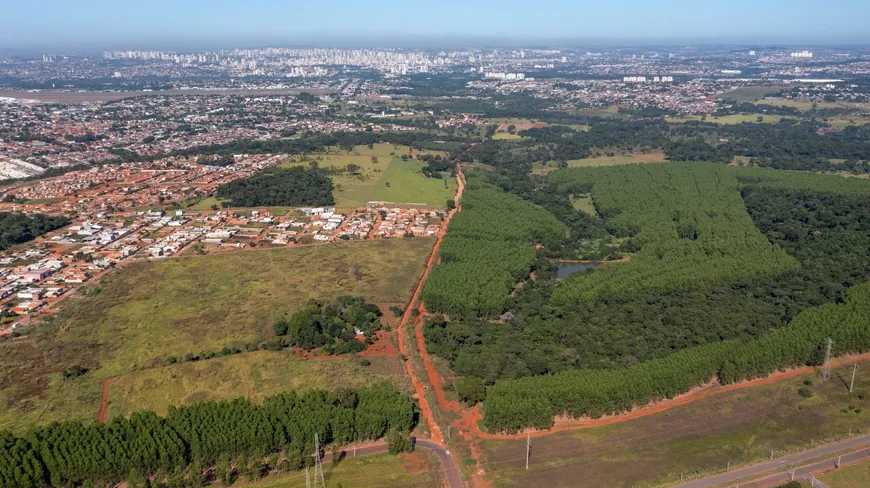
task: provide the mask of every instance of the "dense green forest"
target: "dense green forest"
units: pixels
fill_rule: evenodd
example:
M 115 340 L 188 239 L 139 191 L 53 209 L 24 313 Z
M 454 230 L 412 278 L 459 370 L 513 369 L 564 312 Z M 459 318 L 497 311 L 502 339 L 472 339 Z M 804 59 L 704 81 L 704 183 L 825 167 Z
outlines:
M 218 188 L 217 196 L 223 200 L 222 205 L 226 207 L 287 206 L 311 206 L 330 205 L 334 204 L 332 181 L 325 172 L 316 168 L 295 167 L 291 168 L 270 168 L 246 178 L 233 181 Z
M 106 424 L 58 423 L 31 429 L 21 438 L 7 432 L 0 432 L 0 486 L 24 488 L 50 486 L 113 485 L 123 480 L 138 481 L 153 476 L 160 480 L 168 479 L 170 486 L 202 486 L 205 481 L 204 469 L 215 464 L 214 477 L 221 481 L 274 469 L 296 470 L 311 463 L 314 450 L 314 435 L 318 434 L 321 445 L 345 445 L 351 442 L 380 439 L 393 431 L 406 439 L 416 420 L 416 409 L 410 398 L 385 383 L 366 388 L 330 392 L 315 390 L 300 394 L 289 392 L 266 398 L 260 406 L 244 399 L 221 402 L 207 402 L 170 409 L 164 418 L 152 413 L 135 413 L 128 419 L 119 417 Z
M 64 226 L 69 222 L 66 217 L 58 216 L 48 216 L 40 214 L 29 215 L 21 213 L 0 212 L 0 251 L 4 250 L 14 245 L 26 242 L 46 233 Z
M 848 171 L 858 174 L 870 172 L 870 126 L 850 126 L 841 131 L 819 133 L 828 126 L 814 119 L 800 121 L 787 119 L 775 124 L 764 123 L 719 124 L 708 122 L 667 123 L 662 117 L 650 119 L 632 119 L 587 117 L 570 123 L 585 124 L 588 131 L 558 124 L 521 131 L 522 140 L 487 140 L 463 150 L 453 150 L 451 156 L 466 161 L 478 161 L 507 170 L 528 174 L 534 162 L 565 161 L 618 152 L 646 152 L 663 149 L 668 160 L 675 161 L 704 161 L 730 163 L 738 156 L 750 158 L 753 165 L 778 169 L 828 171 Z
M 403 146 L 411 146 L 421 149 L 448 150 L 460 147 L 459 143 L 471 143 L 468 138 L 421 131 L 403 131 L 401 132 L 336 132 L 328 134 L 318 133 L 303 133 L 300 137 L 269 140 L 243 140 L 220 144 L 196 146 L 161 154 L 144 155 L 128 151 L 118 151 L 114 159 L 102 163 L 107 164 L 122 162 L 151 161 L 166 157 L 182 156 L 187 157 L 214 155 L 226 157 L 236 154 L 305 154 L 322 152 L 329 147 L 337 147 L 350 151 L 354 146 L 387 143 Z
M 447 313 L 455 317 L 495 316 L 503 312 L 508 294 L 515 283 L 526 278 L 536 260 L 535 249 L 536 243 L 551 247 L 558 247 L 567 234 L 564 226 L 544 209 L 514 195 L 506 193 L 476 177 L 470 177 L 462 200 L 463 210 L 451 220 L 448 232 L 440 248 L 440 264 L 434 267 L 427 280 L 423 292 L 424 301 L 430 310 Z
M 870 281 L 870 249 L 866 237 L 870 228 L 870 182 L 860 179 L 715 165 L 674 163 L 613 169 L 573 170 L 551 173 L 553 180 L 537 185 L 516 174 L 490 173 L 486 180 L 506 191 L 541 205 L 566 223 L 572 222 L 568 196 L 574 192 L 592 192 L 599 217 L 585 217 L 567 226 L 570 234 L 564 246 L 614 235 L 626 236 L 621 249 L 632 253 L 632 260 L 558 280 L 551 258 L 563 257 L 557 248 L 539 248 L 531 266 L 537 276 L 522 283 L 505 300 L 506 320 L 499 322 L 467 315 L 447 321 L 439 315 L 427 321 L 423 331 L 430 351 L 449 360 L 457 376 L 491 384 L 485 404 L 491 430 L 514 430 L 520 426 L 502 418 L 521 415 L 506 404 L 520 405 L 539 416 L 520 425 L 549 426 L 553 415 L 566 411 L 568 404 L 531 394 L 552 378 L 573 375 L 618 375 L 660 364 L 675 364 L 686 383 L 660 384 L 664 379 L 652 379 L 646 394 L 628 396 L 629 403 L 665 392 L 684 391 L 717 375 L 726 382 L 768 373 L 772 368 L 811 363 L 824 341 L 812 327 L 835 316 L 847 323 L 854 314 L 863 319 L 866 289 L 856 286 Z M 584 301 L 587 284 L 570 298 L 555 299 L 576 285 L 610 277 L 608 269 L 630 269 L 649 248 L 679 253 L 673 268 L 695 261 L 696 269 L 675 281 L 692 280 L 690 285 L 612 287 Z M 864 345 L 844 332 L 839 337 L 840 351 L 863 350 Z M 601 399 L 579 404 L 591 409 L 579 415 L 610 411 L 609 400 Z M 569 176 L 610 173 L 610 186 Z M 732 263 L 725 274 L 703 263 L 709 259 Z M 760 347 L 780 351 L 784 341 L 796 350 L 771 358 Z M 506 393 L 502 404 L 498 392 L 512 392 L 513 378 L 527 390 L 527 394 Z M 659 280 L 671 270 L 640 274 L 642 278 Z M 640 184 L 628 183 L 624 172 L 641 172 L 630 176 Z M 651 265 L 665 259 L 666 253 L 656 253 Z M 711 270 L 716 279 L 695 279 Z M 762 251 L 759 257 L 747 258 L 753 249 Z M 733 241 L 738 235 L 753 245 Z M 784 265 L 770 270 L 770 260 Z M 853 297 L 848 307 L 841 306 L 849 295 Z M 744 354 L 761 359 L 744 360 Z M 574 393 L 560 390 L 554 396 Z
M 382 314 L 377 305 L 368 303 L 361 297 L 353 297 L 343 296 L 324 304 L 313 300 L 304 308 L 293 313 L 289 318 L 280 317 L 273 326 L 275 334 L 284 344 L 310 350 L 322 346 L 325 354 L 343 354 L 363 351 L 373 339 L 375 333 L 382 328 L 379 318 Z M 356 331 L 362 332 L 367 342 L 356 340 Z
M 481 377 L 491 384 L 499 379 L 551 373 L 578 368 L 613 368 L 668 355 L 677 350 L 727 339 L 749 340 L 789 323 L 800 311 L 829 302 L 841 301 L 848 287 L 870 281 L 870 249 L 866 237 L 870 231 L 870 192 L 865 181 L 835 177 L 811 176 L 819 186 L 832 188 L 843 182 L 849 183 L 841 194 L 780 189 L 767 186 L 773 182 L 745 184 L 741 191 L 747 210 L 761 233 L 800 262 L 800 267 L 777 276 L 753 280 L 740 279 L 720 286 L 684 291 L 622 293 L 598 300 L 592 305 L 556 307 L 549 302 L 555 288 L 561 286 L 541 249 L 534 280 L 527 280 L 506 305 L 516 318 L 505 324 L 493 324 L 484 320 L 430 321 L 424 330 L 431 351 L 451 361 L 457 374 Z M 864 184 L 864 195 L 849 192 L 861 188 L 852 183 Z M 791 181 L 794 173 L 775 172 Z
M 850 126 L 840 131 L 832 131 L 824 121 L 813 117 L 803 120 L 785 119 L 778 123 L 718 124 L 706 121 L 669 123 L 659 114 L 628 114 L 624 117 L 606 117 L 570 114 L 547 110 L 535 98 L 514 96 L 497 102 L 477 100 L 451 100 L 431 106 L 435 114 L 452 111 L 481 113 L 488 117 L 528 117 L 551 122 L 550 126 L 521 131 L 521 140 L 481 140 L 467 131 L 463 137 L 454 127 L 443 133 L 420 123 L 420 130 L 396 132 L 337 132 L 330 134 L 303 133 L 297 137 L 264 141 L 260 140 L 236 141 L 227 144 L 198 146 L 164 154 L 142 155 L 126 151 L 115 151 L 115 157 L 102 163 L 147 161 L 169 156 L 186 156 L 248 154 L 303 154 L 321 152 L 327 147 L 351 148 L 355 146 L 386 142 L 398 145 L 449 151 L 451 160 L 459 159 L 464 162 L 476 161 L 527 174 L 534 162 L 565 161 L 621 151 L 640 152 L 663 150 L 670 161 L 706 161 L 729 163 L 737 156 L 752 158 L 752 165 L 795 170 L 870 172 L 870 126 Z M 765 110 L 792 114 L 791 110 L 765 105 Z M 583 124 L 587 130 L 576 129 L 577 124 Z M 824 116 L 820 111 L 813 116 Z
M 824 356 L 824 345 L 828 338 L 833 338 L 835 354 L 870 351 L 870 283 L 851 288 L 845 303 L 827 304 L 801 312 L 787 327 L 749 342 L 727 341 L 685 350 L 663 358 L 645 362 L 626 368 L 600 371 L 582 370 L 553 375 L 500 381 L 489 390 L 483 407 L 485 427 L 491 432 L 513 432 L 527 427 L 552 428 L 554 416 L 565 414 L 571 417 L 597 417 L 631 410 L 634 406 L 676 396 L 715 377 L 724 384 L 765 376 L 777 370 L 806 364 L 819 364 Z
M 736 177 L 717 164 L 665 164 L 566 169 L 551 173 L 546 182 L 556 194 L 591 193 L 598 213 L 605 221 L 608 230 L 614 237 L 631 238 L 633 247 L 639 250 L 631 256 L 631 262 L 618 266 L 608 266 L 596 273 L 572 277 L 553 294 L 554 305 L 563 306 L 583 300 L 589 306 L 600 298 L 641 291 L 652 293 L 710 288 L 742 279 L 748 280 L 781 274 L 798 266 L 797 261 L 771 243 L 756 229 L 741 200 Z

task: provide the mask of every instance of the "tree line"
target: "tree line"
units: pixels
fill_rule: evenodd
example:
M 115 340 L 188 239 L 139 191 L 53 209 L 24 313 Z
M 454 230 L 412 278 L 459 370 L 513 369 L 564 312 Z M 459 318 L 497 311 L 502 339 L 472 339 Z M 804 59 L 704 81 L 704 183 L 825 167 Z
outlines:
M 845 168 L 841 160 L 851 162 L 845 169 L 862 173 L 870 171 L 867 162 L 870 158 L 870 126 L 851 126 L 839 131 L 832 131 L 828 125 L 816 119 L 801 120 L 785 119 L 776 124 L 764 123 L 720 124 L 702 121 L 669 124 L 662 117 L 625 119 L 615 118 L 587 117 L 569 123 L 585 123 L 587 131 L 561 124 L 521 131 L 522 140 L 493 140 L 489 137 L 482 143 L 469 144 L 465 149 L 451 151 L 451 157 L 467 161 L 477 161 L 507 170 L 529 173 L 533 163 L 561 162 L 617 152 L 644 152 L 662 150 L 669 161 L 703 161 L 730 163 L 737 157 L 749 157 L 755 166 L 797 170 L 839 171 Z
M 39 236 L 67 225 L 69 221 L 66 217 L 60 216 L 49 216 L 41 214 L 33 214 L 29 215 L 22 213 L 14 212 L 0 212 L 0 251 L 4 250 L 14 245 L 25 243 Z
M 470 318 L 428 322 L 424 329 L 428 350 L 450 361 L 456 375 L 480 378 L 490 385 L 501 379 L 548 374 L 578 369 L 614 369 L 666 356 L 673 352 L 723 340 L 751 340 L 789 324 L 801 311 L 826 303 L 840 303 L 851 286 L 870 281 L 870 250 L 865 242 L 870 228 L 870 182 L 857 179 L 755 169 L 736 168 L 738 176 L 755 175 L 752 180 L 741 178 L 741 197 L 756 227 L 771 243 L 780 247 L 801 264 L 798 268 L 778 275 L 752 279 L 742 278 L 716 286 L 665 292 L 633 291 L 599 298 L 591 306 L 577 302 L 555 307 L 550 298 L 562 282 L 548 258 L 550 249 L 540 249 L 535 267 L 536 280 L 528 280 L 507 299 L 506 307 L 514 317 L 504 324 Z M 758 174 L 783 179 L 758 181 Z M 573 229 L 567 243 L 584 237 L 575 237 Z M 587 270 L 587 279 L 601 270 Z
M 834 340 L 834 355 L 870 351 L 870 282 L 851 288 L 844 303 L 823 305 L 802 312 L 788 326 L 749 342 L 727 341 L 680 351 L 666 357 L 615 370 L 580 370 L 553 375 L 501 381 L 489 389 L 482 409 L 484 414 L 483 425 L 490 432 L 514 432 L 529 427 L 543 429 L 552 428 L 554 416 L 566 415 L 572 418 L 588 417 L 593 418 L 629 411 L 636 406 L 676 396 L 716 378 L 724 384 L 766 376 L 778 370 L 805 365 L 818 365 L 824 359 L 824 347 L 828 337 Z
M 600 295 L 592 304 L 573 299 L 559 304 L 551 298 L 567 284 L 557 277 L 549 259 L 554 254 L 550 248 L 538 249 L 533 268 L 537 279 L 528 279 L 506 298 L 503 324 L 472 316 L 428 321 L 423 329 L 429 350 L 449 361 L 458 378 L 456 389 L 467 402 L 481 400 L 481 381 L 495 391 L 504 381 L 532 376 L 544 376 L 601 370 L 618 371 L 666 358 L 678 352 L 708 347 L 729 340 L 740 344 L 758 340 L 794 322 L 797 315 L 825 304 L 843 303 L 852 287 L 870 281 L 870 250 L 865 243 L 870 227 L 870 183 L 866 180 L 763 169 L 700 165 L 692 171 L 714 168 L 707 176 L 723 187 L 721 195 L 707 184 L 693 183 L 697 190 L 720 203 L 706 205 L 688 199 L 684 206 L 668 207 L 670 239 L 698 240 L 691 225 L 679 226 L 682 207 L 699 207 L 707 217 L 732 212 L 738 223 L 750 219 L 742 232 L 757 240 L 759 234 L 768 247 L 779 249 L 800 265 L 775 274 L 738 274 L 717 284 L 698 284 L 690 288 L 661 291 L 639 288 Z M 516 195 L 555 210 L 561 221 L 569 215 L 567 196 L 554 185 L 535 186 L 529 178 L 489 172 L 488 181 Z M 605 196 L 598 217 L 591 217 L 594 228 L 606 232 L 636 224 L 621 211 L 608 211 L 608 200 Z M 635 197 L 642 205 L 644 191 L 677 192 L 674 188 L 684 184 L 675 176 L 663 179 L 644 177 L 647 190 L 634 189 Z M 568 191 L 592 192 L 597 204 L 602 202 L 591 183 L 564 188 Z M 592 270 L 569 277 L 567 281 L 594 279 L 603 270 Z M 572 226 L 565 247 L 574 240 L 595 239 L 596 235 L 576 234 Z M 626 242 L 641 253 L 645 246 L 638 233 Z M 655 215 L 639 219 L 640 226 L 656 223 Z M 743 267 L 758 266 L 758 260 L 743 260 Z M 608 266 L 628 267 L 631 263 Z
M 217 197 L 223 199 L 222 206 L 227 207 L 288 206 L 318 206 L 334 204 L 332 181 L 326 173 L 318 168 L 300 167 L 290 168 L 269 168 L 245 178 L 235 180 L 217 188 Z
M 148 412 L 135 413 L 129 418 L 118 417 L 106 424 L 58 423 L 32 428 L 23 437 L 0 431 L 0 486 L 25 488 L 51 486 L 107 485 L 127 480 L 138 481 L 153 476 L 157 481 L 178 479 L 182 486 L 203 486 L 206 468 L 216 464 L 216 471 L 232 471 L 231 460 L 235 460 L 238 470 L 247 470 L 250 463 L 263 463 L 267 456 L 288 469 L 298 469 L 311 463 L 314 450 L 314 434 L 318 435 L 321 445 L 345 445 L 351 442 L 379 439 L 393 433 L 406 438 L 416 421 L 416 408 L 411 399 L 385 383 L 356 390 L 342 389 L 331 392 L 315 390 L 304 393 L 289 392 L 265 398 L 261 406 L 245 399 L 217 402 L 203 402 L 191 406 L 171 407 L 164 417 Z
M 631 262 L 616 266 L 608 266 L 594 274 L 573 276 L 553 293 L 554 305 L 561 306 L 582 301 L 588 306 L 600 298 L 643 290 L 647 292 L 663 292 L 713 287 L 739 280 L 773 276 L 797 268 L 798 262 L 779 247 L 771 244 L 755 227 L 741 200 L 737 178 L 719 165 L 670 163 L 666 164 L 630 165 L 596 168 L 574 168 L 551 172 L 545 184 L 554 186 L 555 193 L 592 193 L 597 212 L 605 221 L 608 232 L 617 237 L 630 238 L 636 251 L 631 257 Z
M 560 245 L 566 234 L 564 226 L 544 209 L 514 195 L 508 194 L 474 176 L 469 179 L 462 201 L 463 211 L 454 216 L 439 251 L 440 263 L 434 267 L 427 280 L 423 292 L 424 301 L 431 310 L 447 313 L 453 316 L 494 316 L 503 312 L 507 295 L 515 284 L 527 277 L 535 260 L 535 243 L 555 247 Z

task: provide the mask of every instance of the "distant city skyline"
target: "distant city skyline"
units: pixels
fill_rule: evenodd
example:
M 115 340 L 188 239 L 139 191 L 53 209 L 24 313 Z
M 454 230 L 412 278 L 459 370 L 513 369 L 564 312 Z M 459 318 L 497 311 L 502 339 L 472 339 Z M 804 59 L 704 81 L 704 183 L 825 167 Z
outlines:
M 272 0 L 227 1 L 215 0 L 128 2 L 93 0 L 87 2 L 6 0 L 0 20 L 0 51 L 49 50 L 155 49 L 192 50 L 272 46 L 378 46 L 383 47 L 564 45 L 571 46 L 662 44 L 799 44 L 870 44 L 870 33 L 863 24 L 870 18 L 870 2 L 856 0 L 828 3 L 805 0 L 738 0 L 722 3 L 675 0 L 580 3 L 567 0 L 544 0 L 533 2 L 479 0 L 475 2 L 452 0 L 424 3 L 394 0 L 309 2 Z

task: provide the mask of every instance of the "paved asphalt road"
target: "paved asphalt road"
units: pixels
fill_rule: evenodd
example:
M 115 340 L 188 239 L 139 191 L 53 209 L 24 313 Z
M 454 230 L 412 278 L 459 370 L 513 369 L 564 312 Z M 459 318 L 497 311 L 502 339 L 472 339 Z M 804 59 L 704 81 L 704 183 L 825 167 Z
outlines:
M 706 488 L 724 486 L 730 486 L 738 480 L 762 475 L 769 472 L 779 470 L 779 473 L 762 478 L 752 482 L 741 483 L 740 488 L 766 488 L 778 486 L 790 480 L 789 470 L 784 467 L 797 464 L 825 456 L 832 456 L 838 452 L 854 450 L 859 450 L 842 456 L 841 463 L 847 465 L 870 460 L 870 435 L 864 435 L 849 438 L 845 440 L 825 445 L 806 451 L 781 457 L 768 462 L 677 485 L 680 488 Z M 836 458 L 813 463 L 795 469 L 795 479 L 809 479 L 813 473 L 825 471 L 835 467 Z M 821 488 L 820 484 L 816 481 L 816 487 Z
M 434 452 L 441 461 L 442 471 L 446 480 L 448 488 L 464 488 L 464 484 L 460 474 L 459 469 L 455 462 L 447 450 L 442 446 L 431 441 L 419 438 L 416 442 L 416 447 L 430 450 Z
M 415 443 L 415 448 L 433 451 L 439 459 L 442 467 L 442 472 L 448 488 L 465 488 L 460 472 L 458 467 L 446 448 L 438 444 L 428 440 L 422 439 L 417 439 Z M 357 449 L 356 456 L 379 454 L 388 452 L 387 444 L 378 444 L 376 445 L 368 446 Z M 342 455 L 346 458 L 350 458 L 354 457 L 354 451 L 351 449 L 342 451 Z M 322 459 L 325 462 L 331 461 L 331 453 L 327 452 Z

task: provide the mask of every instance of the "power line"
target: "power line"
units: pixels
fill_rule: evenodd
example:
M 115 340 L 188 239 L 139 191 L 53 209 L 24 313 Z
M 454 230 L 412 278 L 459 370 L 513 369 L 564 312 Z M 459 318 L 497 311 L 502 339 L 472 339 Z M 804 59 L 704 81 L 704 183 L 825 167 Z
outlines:
M 322 464 L 321 459 L 319 442 L 317 432 L 314 436 L 315 450 L 315 460 L 314 477 L 313 484 L 314 488 L 318 488 L 318 475 L 320 479 L 320 485 L 324 488 L 326 487 Z
M 833 341 L 830 337 L 827 342 L 826 352 L 824 361 L 823 366 L 820 373 L 822 380 L 826 381 L 830 379 L 831 375 L 831 353 Z
M 853 368 L 851 380 L 849 388 L 849 392 L 852 393 L 853 391 L 856 374 L 857 370 L 858 364 L 856 361 L 853 366 Z

